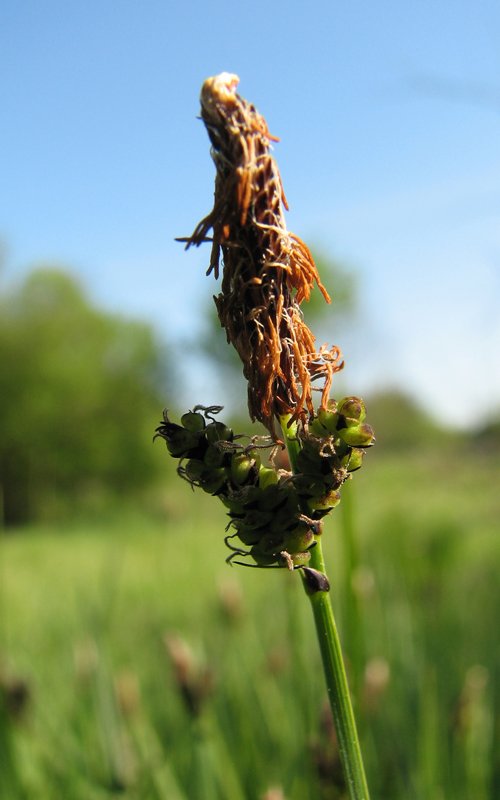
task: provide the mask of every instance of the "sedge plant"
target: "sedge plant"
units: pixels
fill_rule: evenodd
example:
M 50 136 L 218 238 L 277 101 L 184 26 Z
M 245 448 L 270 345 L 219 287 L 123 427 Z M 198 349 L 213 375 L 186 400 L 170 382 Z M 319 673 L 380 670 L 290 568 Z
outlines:
M 262 423 L 268 435 L 248 437 L 237 434 L 218 418 L 223 406 L 196 406 L 174 423 L 166 411 L 156 434 L 165 439 L 169 454 L 178 460 L 178 474 L 192 485 L 220 499 L 228 512 L 225 542 L 230 549 L 229 562 L 297 571 L 311 603 L 346 784 L 351 800 L 368 800 L 368 791 L 338 634 L 332 608 L 322 549 L 324 518 L 340 503 L 342 486 L 361 466 L 366 451 L 374 442 L 373 430 L 365 421 L 364 401 L 350 396 L 338 401 L 330 397 L 333 377 L 343 366 L 341 352 L 336 346 L 316 348 L 314 336 L 304 320 L 301 308 L 316 284 L 326 302 L 331 302 L 308 247 L 287 229 L 283 211 L 288 208 L 278 167 L 271 153 L 272 136 L 262 115 L 236 92 L 238 77 L 224 72 L 205 81 L 201 93 L 201 116 L 210 138 L 216 170 L 214 207 L 185 241 L 187 247 L 212 242 L 209 271 L 218 280 L 221 260 L 223 265 L 221 291 L 215 299 L 218 315 L 229 343 L 237 349 L 248 384 L 248 404 L 251 420 Z M 289 468 L 278 467 L 279 448 L 288 452 Z

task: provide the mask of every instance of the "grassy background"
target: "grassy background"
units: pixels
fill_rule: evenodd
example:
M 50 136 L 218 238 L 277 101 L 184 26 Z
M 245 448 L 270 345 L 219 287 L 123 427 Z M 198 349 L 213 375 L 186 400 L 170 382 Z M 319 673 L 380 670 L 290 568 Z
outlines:
M 270 797 L 306 800 L 343 797 L 312 619 L 297 574 L 225 566 L 224 509 L 214 500 L 169 477 L 161 501 L 149 515 L 127 507 L 67 526 L 37 526 L 0 537 L 0 684 L 0 797 L 81 800 L 120 797 L 141 800 L 238 800 Z M 498 576 L 499 460 L 496 454 L 471 443 L 451 443 L 403 453 L 374 450 L 326 527 L 325 535 L 334 606 L 340 625 L 373 800 L 446 800 L 492 800 L 500 794 L 498 743 L 499 682 L 498 613 L 500 594 Z

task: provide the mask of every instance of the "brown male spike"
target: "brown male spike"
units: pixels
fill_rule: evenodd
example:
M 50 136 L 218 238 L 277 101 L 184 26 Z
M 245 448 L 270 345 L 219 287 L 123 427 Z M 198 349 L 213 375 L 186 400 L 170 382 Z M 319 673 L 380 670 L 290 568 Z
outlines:
M 283 415 L 304 420 L 307 414 L 313 415 L 312 381 L 322 379 L 320 407 L 325 409 L 333 376 L 344 365 L 338 347 L 316 349 L 314 336 L 304 321 L 300 307 L 301 301 L 308 300 L 315 282 L 326 300 L 330 302 L 309 249 L 298 237 L 287 231 L 283 210 L 288 208 L 277 164 L 270 153 L 271 141 L 278 141 L 269 132 L 266 121 L 253 106 L 237 94 L 238 76 L 226 73 L 205 80 L 201 93 L 201 114 L 212 144 L 212 155 L 216 168 L 214 207 L 186 241 L 188 247 L 212 240 L 212 250 L 209 270 L 218 278 L 221 251 L 224 265 L 221 292 L 215 299 L 218 314 L 228 340 L 236 349 L 243 363 L 243 370 L 248 383 L 248 401 L 251 418 L 262 422 L 274 437 L 274 419 Z M 207 237 L 212 228 L 213 238 Z

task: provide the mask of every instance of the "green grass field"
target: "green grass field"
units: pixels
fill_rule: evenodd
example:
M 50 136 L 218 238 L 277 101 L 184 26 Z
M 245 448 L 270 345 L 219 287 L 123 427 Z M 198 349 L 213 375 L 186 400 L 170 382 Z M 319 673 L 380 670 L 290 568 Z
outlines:
M 39 526 L 3 535 L 0 540 L 0 684 L 0 799 L 94 800 L 116 797 L 150 800 L 259 800 L 274 787 L 288 800 L 324 800 L 343 797 L 333 730 L 326 708 L 323 680 L 310 612 L 297 574 L 226 566 L 224 510 L 216 500 L 191 491 L 185 483 L 168 478 L 161 513 L 147 515 L 126 508 L 95 521 L 56 527 Z M 373 800 L 493 800 L 500 795 L 498 614 L 500 595 L 498 576 L 499 458 L 468 445 L 410 454 L 370 453 L 365 468 L 325 528 L 326 554 Z

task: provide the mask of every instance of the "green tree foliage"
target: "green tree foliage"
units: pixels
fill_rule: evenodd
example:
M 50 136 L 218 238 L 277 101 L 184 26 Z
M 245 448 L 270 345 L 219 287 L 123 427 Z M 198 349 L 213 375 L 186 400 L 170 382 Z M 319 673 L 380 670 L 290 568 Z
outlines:
M 155 457 L 151 443 L 152 422 L 161 407 L 161 389 L 165 381 L 164 356 L 149 326 L 115 316 L 94 308 L 78 284 L 68 275 L 56 270 L 41 270 L 32 273 L 21 287 L 0 297 L 0 476 L 3 500 L 3 515 L 5 524 L 18 523 L 39 515 L 45 497 L 57 495 L 75 498 L 95 487 L 128 493 L 150 480 L 155 467 Z
M 446 443 L 459 438 L 459 434 L 450 427 L 445 429 L 424 410 L 418 406 L 412 398 L 398 389 L 388 388 L 369 397 L 367 404 L 370 412 L 370 421 L 375 429 L 377 442 L 377 450 L 398 450 L 407 451 L 424 446 L 432 446 L 438 450 Z

